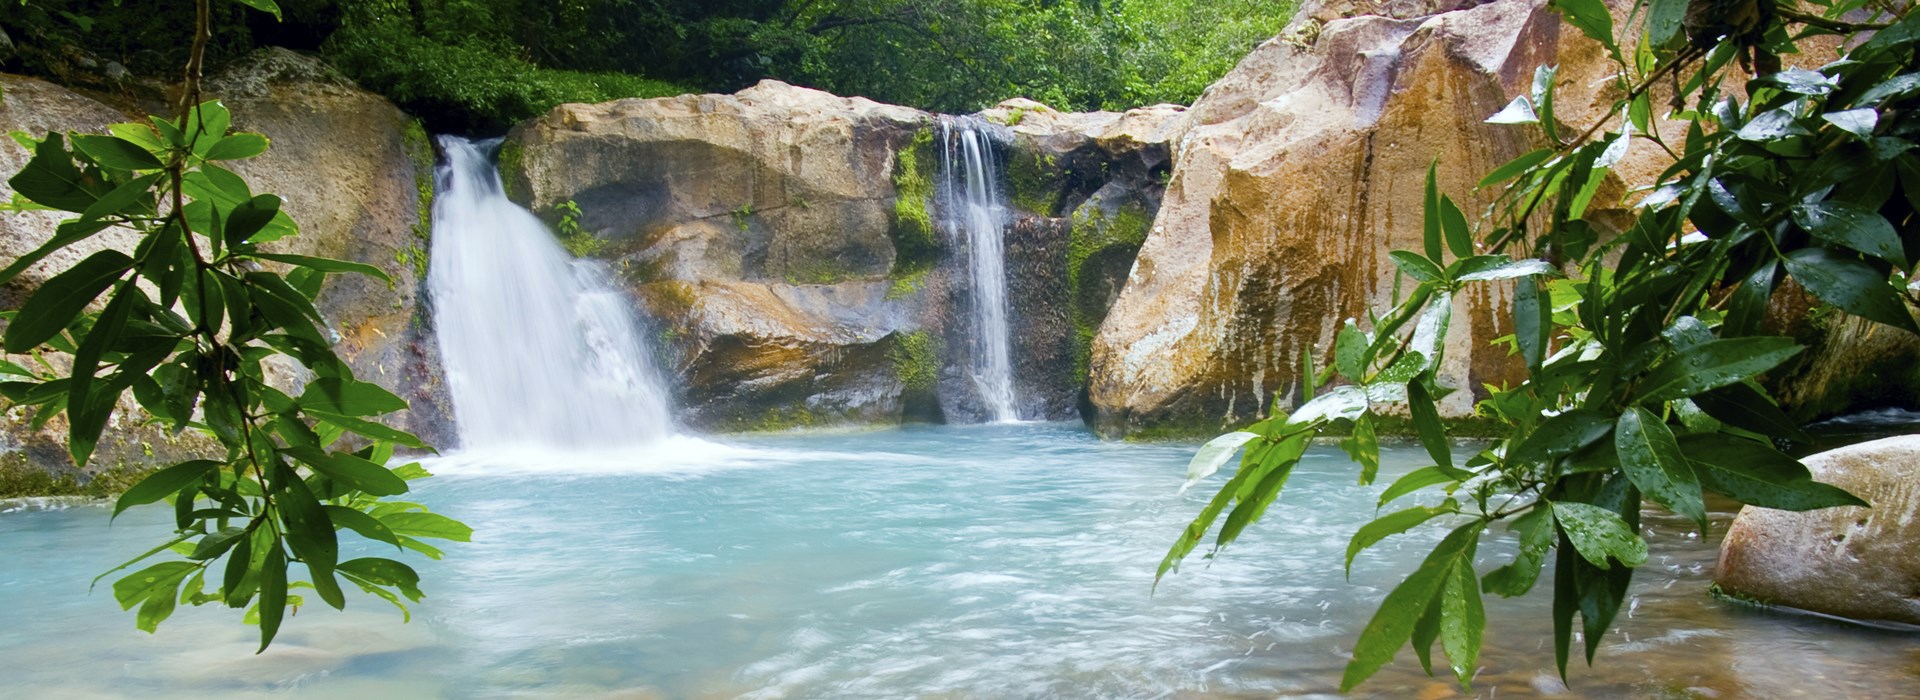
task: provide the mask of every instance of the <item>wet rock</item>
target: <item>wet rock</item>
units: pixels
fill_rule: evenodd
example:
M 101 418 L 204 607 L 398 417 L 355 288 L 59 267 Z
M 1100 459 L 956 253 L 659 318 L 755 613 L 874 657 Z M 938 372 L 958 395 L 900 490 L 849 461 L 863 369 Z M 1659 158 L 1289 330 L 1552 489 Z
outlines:
M 1720 552 L 1715 581 L 1723 591 L 1736 597 L 1850 618 L 1920 624 L 1920 480 L 1920 436 L 1904 436 L 1873 441 L 1813 455 L 1803 460 L 1816 480 L 1845 489 L 1872 504 L 1872 508 L 1844 507 L 1798 513 L 1747 506 L 1741 510 L 1728 532 Z
M 237 128 L 261 132 L 273 140 L 275 146 L 258 159 L 231 164 L 257 191 L 281 194 L 287 211 L 301 224 L 302 235 L 277 243 L 278 251 L 343 258 L 379 266 L 393 278 L 393 284 L 351 275 L 332 275 L 318 305 L 341 342 L 335 347 L 361 377 L 400 389 L 416 406 L 406 424 L 433 440 L 441 436 L 426 417 L 437 415 L 438 363 L 419 363 L 420 313 L 417 280 L 425 265 L 425 192 L 430 192 L 431 155 L 423 137 L 405 116 L 383 99 L 338 83 L 316 85 L 279 70 L 280 78 L 260 80 L 225 97 Z M 0 130 L 22 129 L 39 137 L 49 131 L 103 131 L 106 125 L 140 118 L 50 83 L 13 76 L 0 76 L 6 99 L 0 109 Z M 144 417 L 128 398 L 111 420 L 88 471 L 145 466 L 215 453 L 212 441 L 192 430 L 174 436 L 142 423 Z M 61 419 L 33 431 L 28 409 L 13 409 L 0 419 L 0 451 L 53 471 L 72 470 L 64 445 L 67 428 Z M 41 282 L 94 252 L 108 248 L 131 252 L 138 241 L 133 231 L 111 229 L 39 262 L 0 290 L 0 305 L 16 309 Z M 64 215 L 51 211 L 0 215 L 0 258 L 13 259 L 46 242 Z M 25 150 L 8 143 L 0 152 L 0 169 L 15 173 L 29 158 Z M 286 66 L 313 59 L 278 51 L 262 61 Z M 237 83 L 215 79 L 208 81 L 209 97 L 223 96 L 211 88 Z M 53 355 L 48 361 L 63 370 L 67 358 Z M 298 370 L 284 374 L 287 381 L 299 381 Z M 11 198 L 12 192 L 0 184 L 0 197 Z
M 207 82 L 208 90 L 232 109 L 234 128 L 266 134 L 273 146 L 263 157 L 234 162 L 231 169 L 249 180 L 256 191 L 279 193 L 285 210 L 301 225 L 301 235 L 277 243 L 284 252 L 353 260 L 380 267 L 393 282 L 352 274 L 331 274 L 316 304 L 337 336 L 335 351 L 364 379 L 392 388 L 413 406 L 394 420 L 433 444 L 452 445 L 451 411 L 437 357 L 424 285 L 429 246 L 433 153 L 421 126 L 382 97 L 360 90 L 319 59 L 283 49 L 264 49 Z
M 579 208 L 562 240 L 577 254 L 606 259 L 659 327 L 657 338 L 673 361 L 685 421 L 694 427 L 728 429 L 929 418 L 968 421 L 982 416 L 970 386 L 955 373 L 973 351 L 962 318 L 967 300 L 964 265 L 939 227 L 941 176 L 938 119 L 924 112 L 767 81 L 732 95 L 697 95 L 561 107 L 512 131 L 501 151 L 501 169 L 510 195 L 557 224 L 565 207 Z M 1113 181 L 1154 184 L 1169 162 L 1168 130 L 1158 127 L 1181 110 L 1166 106 L 1122 114 L 1066 115 L 1025 100 L 982 115 L 1010 126 L 993 129 L 1018 216 L 1007 237 L 1016 384 L 1024 417 L 1072 417 L 1084 370 L 1074 373 L 1075 336 L 1067 276 L 1073 211 Z M 1137 186 L 1115 195 L 1149 216 L 1159 196 L 1134 195 Z M 752 316 L 770 321 L 745 330 L 733 321 Z

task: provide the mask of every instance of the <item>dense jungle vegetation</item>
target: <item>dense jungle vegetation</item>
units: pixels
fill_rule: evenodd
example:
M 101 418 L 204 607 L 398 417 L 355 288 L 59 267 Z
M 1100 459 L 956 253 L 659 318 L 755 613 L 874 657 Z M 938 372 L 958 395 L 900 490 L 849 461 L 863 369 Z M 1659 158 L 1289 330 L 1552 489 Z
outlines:
M 215 66 L 267 45 L 321 53 L 363 86 L 386 95 L 439 130 L 493 131 L 564 102 L 737 90 L 767 78 L 941 112 L 971 112 L 1012 96 L 1027 96 L 1063 109 L 1118 109 L 1160 102 L 1189 103 L 1256 45 L 1279 32 L 1296 4 L 1294 0 L 564 0 L 285 0 L 280 21 L 231 1 L 217 2 L 207 59 Z M 186 0 L 40 0 L 0 4 L 0 68 L 114 88 L 138 75 L 173 78 L 188 49 L 178 38 L 191 30 L 192 3 Z

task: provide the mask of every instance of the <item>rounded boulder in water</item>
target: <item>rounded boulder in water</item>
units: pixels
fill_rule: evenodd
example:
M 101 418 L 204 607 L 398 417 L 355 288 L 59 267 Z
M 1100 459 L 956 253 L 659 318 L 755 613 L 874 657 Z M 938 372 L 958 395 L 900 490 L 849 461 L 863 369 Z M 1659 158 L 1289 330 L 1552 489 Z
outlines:
M 1873 508 L 1843 507 L 1793 512 L 1747 506 L 1740 511 L 1722 545 L 1715 581 L 1725 593 L 1744 599 L 1861 620 L 1920 624 L 1920 481 L 1920 436 L 1904 436 L 1863 443 L 1813 455 L 1803 460 L 1816 480 L 1842 488 L 1871 503 Z

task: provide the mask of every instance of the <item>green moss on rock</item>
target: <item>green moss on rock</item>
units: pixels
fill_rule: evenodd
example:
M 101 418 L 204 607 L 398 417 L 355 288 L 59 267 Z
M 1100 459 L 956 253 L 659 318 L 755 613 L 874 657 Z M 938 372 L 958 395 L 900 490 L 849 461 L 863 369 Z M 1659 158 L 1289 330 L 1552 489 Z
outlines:
M 69 471 L 56 473 L 29 463 L 24 454 L 16 452 L 0 455 L 0 498 L 12 498 L 58 496 L 76 496 L 94 498 L 108 498 L 123 492 L 154 471 L 152 467 L 121 464 L 93 474 Z
M 1077 386 L 1086 383 L 1090 370 L 1090 347 L 1095 334 L 1105 317 L 1109 300 L 1095 285 L 1094 280 L 1083 274 L 1083 268 L 1089 259 L 1101 254 L 1123 255 L 1131 259 L 1145 242 L 1152 218 L 1140 204 L 1131 202 L 1121 207 L 1110 216 L 1094 201 L 1074 215 L 1069 237 L 1067 264 L 1068 287 L 1073 297 L 1071 306 L 1074 331 L 1074 344 L 1071 382 Z
M 890 234 L 895 250 L 894 276 L 901 277 L 931 268 L 939 251 L 932 211 L 936 190 L 934 139 L 931 127 L 916 131 L 909 145 L 896 152 L 893 178 L 896 194 L 892 215 Z
M 895 341 L 890 349 L 890 356 L 895 366 L 896 375 L 908 392 L 933 392 L 937 383 L 942 351 L 940 342 L 925 330 L 895 335 Z
M 1045 216 L 1052 216 L 1055 208 L 1059 205 L 1061 194 L 1059 164 L 1054 155 L 1032 150 L 1015 150 L 1008 159 L 1007 174 L 1010 200 L 1017 209 Z
M 524 205 L 530 203 L 530 194 L 523 185 L 526 179 L 524 146 L 512 139 L 502 141 L 497 154 L 497 167 L 505 194 L 512 200 Z
M 434 178 L 435 160 L 431 142 L 422 122 L 415 119 L 410 121 L 403 132 L 404 147 L 414 169 L 414 179 L 417 192 L 417 207 L 416 220 L 412 227 L 412 232 L 415 242 L 396 254 L 396 262 L 411 266 L 417 280 L 424 281 L 428 272 L 429 257 L 426 252 L 430 246 L 434 193 Z

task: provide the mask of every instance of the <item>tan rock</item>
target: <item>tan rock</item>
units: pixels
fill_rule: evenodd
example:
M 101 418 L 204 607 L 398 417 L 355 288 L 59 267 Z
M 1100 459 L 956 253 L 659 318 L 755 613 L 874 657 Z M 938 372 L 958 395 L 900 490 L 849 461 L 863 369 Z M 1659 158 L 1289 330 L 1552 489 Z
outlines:
M 1290 394 L 1304 352 L 1324 367 L 1339 323 L 1391 303 L 1396 272 L 1386 252 L 1421 247 L 1423 181 L 1428 163 L 1438 157 L 1440 188 L 1461 199 L 1485 172 L 1532 147 L 1528 131 L 1482 123 L 1529 84 L 1535 65 L 1597 55 L 1595 46 L 1565 30 L 1543 1 L 1503 0 L 1471 9 L 1412 20 L 1370 15 L 1327 22 L 1309 49 L 1278 39 L 1260 47 L 1193 105 L 1167 196 L 1125 288 L 1094 343 L 1091 394 L 1097 428 L 1110 435 L 1159 428 L 1204 432 L 1260 415 L 1275 393 Z M 1441 381 L 1465 389 L 1516 379 L 1516 364 L 1486 342 L 1508 332 L 1508 289 L 1482 286 L 1458 298 Z M 1445 416 L 1471 413 L 1471 389 L 1442 401 Z M 1566 95 L 1569 113 L 1592 96 Z
M 1857 619 L 1920 624 L 1920 435 L 1881 439 L 1814 455 L 1803 460 L 1816 480 L 1845 489 L 1872 504 L 1872 508 L 1846 507 L 1792 513 L 1749 506 L 1740 510 L 1722 545 L 1715 581 L 1727 593 L 1757 601 Z
M 343 258 L 380 266 L 394 279 L 394 284 L 347 275 L 332 276 L 318 304 L 340 341 L 336 348 L 360 376 L 399 389 L 419 407 L 431 408 L 439 370 L 416 350 L 416 270 L 424 270 L 424 226 L 419 174 L 432 163 L 423 137 L 408 139 L 410 121 L 386 100 L 355 89 L 314 60 L 281 50 L 260 54 L 228 76 L 207 81 L 208 97 L 225 97 L 237 128 L 265 133 L 275 146 L 256 160 L 232 163 L 256 191 L 282 195 L 287 210 L 302 226 L 302 235 L 276 244 L 280 251 Z M 22 129 L 39 136 L 50 130 L 100 132 L 108 124 L 137 118 L 114 107 L 40 80 L 0 75 L 5 91 L 0 130 Z M 177 436 L 140 423 L 144 417 L 128 397 L 111 419 L 89 471 L 121 466 L 137 467 L 211 453 L 211 441 L 190 430 Z M 72 469 L 65 450 L 66 426 L 60 418 L 37 432 L 28 427 L 29 409 L 13 409 L 0 419 L 0 452 L 16 453 L 32 464 L 54 470 Z M 15 309 L 47 277 L 104 248 L 132 251 L 138 237 L 130 231 L 110 230 L 49 257 L 0 290 L 0 304 Z M 51 211 L 0 215 L 0 255 L 10 260 L 43 244 L 65 215 Z M 15 173 L 30 156 L 8 143 L 0 149 L 0 169 Z M 408 425 L 431 436 L 434 422 L 421 420 Z M 56 368 L 65 368 L 64 357 L 51 357 Z M 11 190 L 0 184 L 0 197 L 11 198 Z M 297 372 L 284 377 L 297 383 Z

